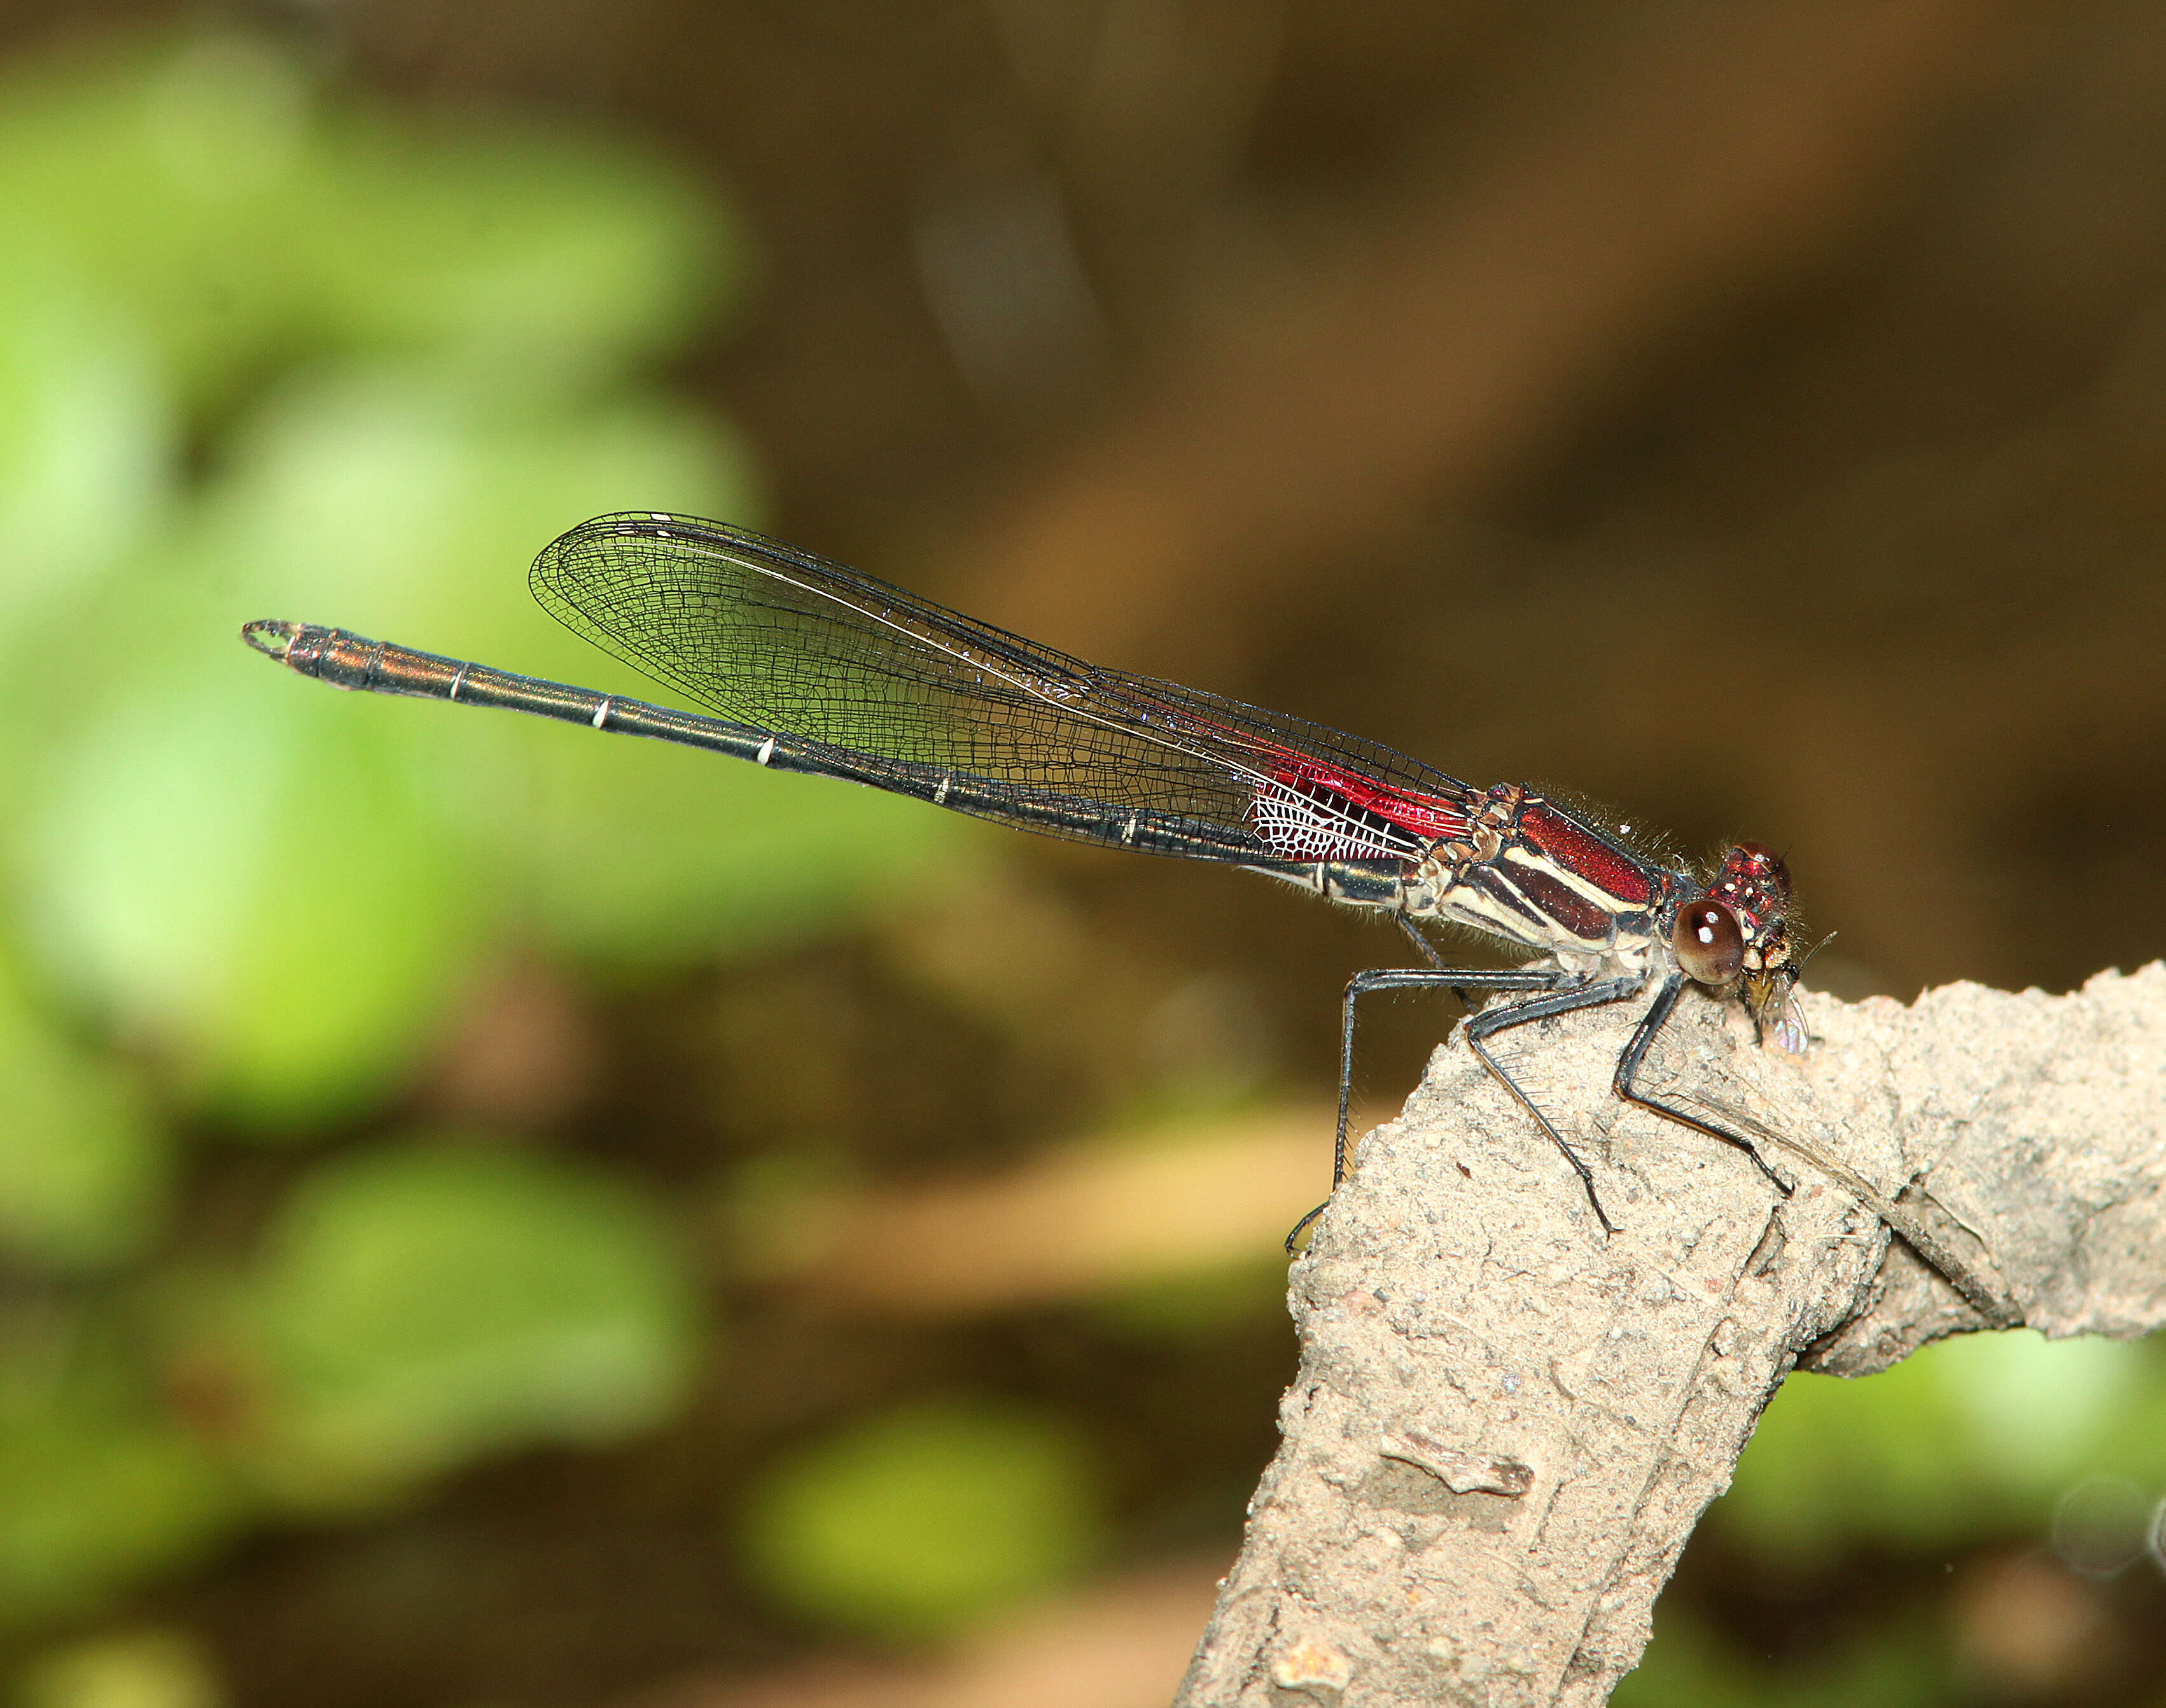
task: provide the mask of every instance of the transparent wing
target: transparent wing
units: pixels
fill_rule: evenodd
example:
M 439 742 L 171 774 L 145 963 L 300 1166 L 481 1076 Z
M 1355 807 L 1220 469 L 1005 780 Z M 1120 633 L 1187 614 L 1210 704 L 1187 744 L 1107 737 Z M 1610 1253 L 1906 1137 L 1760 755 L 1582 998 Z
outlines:
M 1149 679 L 1095 667 L 781 542 L 725 524 L 652 513 L 596 517 L 544 548 L 529 577 L 536 600 L 578 635 L 734 722 L 811 739 L 854 757 L 887 761 L 914 795 L 935 776 L 961 780 L 956 806 L 1031 829 L 1136 846 L 1138 827 L 1175 827 L 1197 844 L 1177 850 L 1212 858 L 1271 861 L 1415 857 L 1438 838 L 1463 832 L 1473 791 L 1460 781 L 1393 750 L 1299 719 Z M 1100 809 L 1049 825 L 1046 802 Z

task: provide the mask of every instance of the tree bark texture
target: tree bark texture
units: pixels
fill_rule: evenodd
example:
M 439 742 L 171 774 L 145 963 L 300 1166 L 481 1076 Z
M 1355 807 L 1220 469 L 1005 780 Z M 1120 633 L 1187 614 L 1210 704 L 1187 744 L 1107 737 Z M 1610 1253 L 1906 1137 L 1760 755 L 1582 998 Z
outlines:
M 1500 1054 L 1588 1160 L 1618 1233 L 1606 1237 L 1565 1162 L 1454 1036 L 1397 1121 L 1374 1130 L 1290 1280 L 1301 1369 L 1282 1405 L 1282 1444 L 1255 1494 L 1244 1547 L 1177 1700 L 1183 1708 L 1343 1708 L 1603 1702 L 1646 1647 L 1652 1605 L 1701 1512 L 1722 1489 L 1762 1409 L 1793 1367 L 1864 1376 L 1946 1334 L 2025 1322 L 2050 1335 L 2142 1335 L 2166 1319 L 2166 966 L 2103 976 L 2063 997 L 1953 985 L 1903 1004 L 1806 998 L 1813 1045 L 1800 1057 L 1757 1046 L 1735 1004 L 1688 1001 L 1667 1029 L 1641 1087 L 1750 1134 L 1794 1192 L 1784 1199 L 1742 1154 L 1609 1096 L 1609 1074 L 1640 1003 L 1575 1014 L 1502 1034 Z

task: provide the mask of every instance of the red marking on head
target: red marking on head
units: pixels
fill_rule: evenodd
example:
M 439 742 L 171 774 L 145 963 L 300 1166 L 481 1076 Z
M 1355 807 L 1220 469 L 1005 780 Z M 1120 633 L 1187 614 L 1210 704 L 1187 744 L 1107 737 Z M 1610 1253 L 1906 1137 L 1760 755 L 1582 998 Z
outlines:
M 1783 859 L 1763 844 L 1746 842 L 1728 851 L 1707 894 L 1731 905 L 1759 925 L 1780 917 L 1788 911 L 1792 897 L 1792 880 Z

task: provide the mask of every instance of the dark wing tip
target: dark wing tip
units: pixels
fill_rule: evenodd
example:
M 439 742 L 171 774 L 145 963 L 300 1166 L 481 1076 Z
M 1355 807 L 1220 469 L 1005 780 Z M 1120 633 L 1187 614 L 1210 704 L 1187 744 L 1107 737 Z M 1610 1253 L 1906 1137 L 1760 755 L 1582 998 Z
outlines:
M 529 568 L 529 584 L 536 597 L 562 618 L 560 605 L 568 603 L 563 588 L 585 579 L 593 567 L 586 556 L 602 541 L 628 538 L 668 539 L 678 534 L 716 530 L 718 525 L 697 518 L 661 512 L 612 512 L 590 518 L 564 531 L 540 550 Z
M 543 549 L 541 556 L 545 558 L 581 548 L 599 539 L 630 537 L 659 538 L 731 532 L 726 525 L 687 515 L 647 511 L 609 512 L 589 519 L 564 531 Z

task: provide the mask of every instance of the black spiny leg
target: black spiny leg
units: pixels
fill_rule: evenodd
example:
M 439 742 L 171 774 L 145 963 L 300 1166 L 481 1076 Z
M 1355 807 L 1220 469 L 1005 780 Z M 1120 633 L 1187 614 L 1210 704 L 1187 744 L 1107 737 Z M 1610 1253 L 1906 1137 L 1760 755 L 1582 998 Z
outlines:
M 1444 960 L 1427 938 L 1405 914 L 1395 916 L 1397 923 L 1404 933 L 1413 943 L 1431 967 L 1441 970 L 1446 966 Z M 1455 986 L 1453 994 L 1463 1007 L 1471 1007 L 1464 990 Z
M 1469 1045 L 1489 1071 L 1529 1114 L 1582 1180 L 1594 1213 L 1607 1235 L 1618 1231 L 1600 1203 L 1590 1171 L 1540 1108 L 1488 1050 L 1486 1040 L 1498 1032 L 1522 1024 L 1629 998 L 1645 986 L 1645 975 L 1622 976 L 1562 990 L 1476 1015 L 1466 1023 Z
M 1408 924 L 1408 931 L 1434 965 L 1430 969 L 1382 969 L 1360 972 L 1349 982 L 1343 1002 L 1341 1068 L 1332 1187 L 1334 1192 L 1345 1178 L 1357 1001 L 1375 991 L 1448 989 L 1461 996 L 1467 990 L 1553 991 L 1566 976 L 1556 970 L 1514 970 L 1446 968 L 1424 939 Z M 1329 1199 L 1303 1216 L 1289 1233 L 1284 1245 L 1291 1256 L 1297 1240 L 1329 1204 Z M 1556 1139 L 1555 1132 L 1543 1121 L 1544 1128 Z
M 1646 1108 L 1695 1130 L 1743 1150 L 1783 1197 L 1790 1197 L 1794 1187 L 1777 1176 L 1754 1145 L 1744 1137 L 1680 1108 L 1638 1092 L 1634 1083 L 1656 1037 L 1673 1012 L 1686 980 L 1683 971 L 1671 971 L 1619 1057 L 1613 1083 L 1615 1092 L 1622 1100 Z

